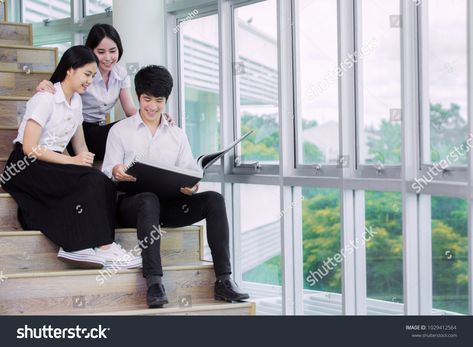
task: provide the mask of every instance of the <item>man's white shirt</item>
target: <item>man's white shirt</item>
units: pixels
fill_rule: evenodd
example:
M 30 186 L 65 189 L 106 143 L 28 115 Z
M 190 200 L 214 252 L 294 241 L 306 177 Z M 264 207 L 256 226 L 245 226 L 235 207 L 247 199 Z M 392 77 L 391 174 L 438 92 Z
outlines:
M 108 135 L 106 147 L 106 151 L 103 163 L 102 170 L 108 177 L 112 178 L 113 167 L 118 164 L 128 165 L 137 158 L 164 164 L 198 171 L 199 169 L 194 158 L 185 132 L 177 126 L 171 126 L 163 115 L 161 115 L 161 120 L 156 132 L 153 136 L 150 130 L 143 121 L 138 110 L 137 114 L 120 121 L 112 127 Z

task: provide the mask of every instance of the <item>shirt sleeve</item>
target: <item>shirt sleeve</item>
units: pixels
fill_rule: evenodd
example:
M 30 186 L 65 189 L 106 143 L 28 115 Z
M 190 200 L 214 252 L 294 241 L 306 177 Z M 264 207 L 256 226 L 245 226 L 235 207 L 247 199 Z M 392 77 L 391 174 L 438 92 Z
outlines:
M 30 119 L 35 121 L 44 128 L 48 121 L 51 117 L 53 109 L 54 95 L 44 92 L 36 94 L 28 101 L 24 118 L 26 120 L 30 120 Z
M 120 89 L 130 88 L 131 86 L 131 80 L 127 70 L 122 66 L 117 64 L 114 68 L 121 81 L 120 85 Z
M 187 137 L 183 131 L 182 133 L 182 137 L 178 155 L 176 166 L 184 168 L 193 170 L 200 171 L 200 170 L 197 165 L 196 161 L 193 157 L 190 145 Z
M 130 88 L 131 86 L 131 80 L 129 75 L 128 76 L 128 73 L 122 82 L 121 89 L 123 89 Z
M 112 174 L 114 166 L 118 164 L 124 164 L 124 150 L 119 133 L 117 126 L 113 126 L 110 131 L 107 138 L 106 147 L 102 168 L 102 172 L 108 177 L 113 179 Z

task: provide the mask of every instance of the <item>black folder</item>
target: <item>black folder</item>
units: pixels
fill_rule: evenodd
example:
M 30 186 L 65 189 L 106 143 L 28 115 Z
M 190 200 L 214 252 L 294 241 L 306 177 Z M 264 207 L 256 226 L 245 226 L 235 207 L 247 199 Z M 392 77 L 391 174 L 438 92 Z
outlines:
M 119 182 L 117 189 L 120 191 L 132 194 L 147 192 L 155 193 L 161 199 L 166 200 L 179 198 L 183 195 L 180 191 L 180 187 L 192 187 L 200 181 L 203 177 L 206 169 L 223 156 L 245 138 L 250 135 L 253 131 L 251 131 L 246 134 L 235 141 L 224 149 L 217 152 L 199 156 L 196 161 L 198 170 L 192 170 L 173 166 L 165 165 L 161 163 L 137 158 L 124 169 L 126 173 L 137 178 L 136 182 Z

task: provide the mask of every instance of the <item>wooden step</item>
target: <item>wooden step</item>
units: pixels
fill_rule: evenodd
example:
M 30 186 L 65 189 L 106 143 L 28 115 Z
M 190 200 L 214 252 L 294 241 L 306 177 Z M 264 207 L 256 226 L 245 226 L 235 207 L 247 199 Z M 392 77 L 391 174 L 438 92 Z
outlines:
M 4 97 L 0 96 L 0 127 L 18 127 L 26 111 L 26 104 L 29 99 L 28 97 Z
M 24 23 L 18 23 L 0 22 L 0 44 L 5 45 L 15 45 L 32 46 L 32 25 Z
M 120 311 L 115 311 L 111 309 L 105 312 L 92 313 L 92 315 L 109 316 L 109 315 L 118 316 L 125 316 L 138 315 L 142 316 L 181 315 L 217 315 L 222 316 L 239 315 L 243 316 L 256 314 L 256 304 L 253 302 L 227 303 L 215 302 L 210 303 L 193 305 L 186 302 L 182 302 L 178 305 L 167 305 L 160 309 L 151 309 L 147 308 L 143 305 L 139 308 Z
M 8 158 L 4 157 L 5 158 L 0 158 L 0 176 L 3 172 L 6 164 L 6 162 Z M 5 192 L 2 187 L 2 183 L 0 181 L 0 194 L 5 193 Z
M 0 157 L 3 158 L 8 157 L 12 151 L 13 147 L 13 141 L 17 136 L 18 132 L 17 127 L 0 127 Z
M 0 45 L 0 69 L 5 70 L 13 70 L 23 72 L 28 71 L 40 71 L 53 72 L 57 64 L 58 48 L 50 48 L 34 47 L 11 45 Z
M 34 271 L 38 272 L 43 271 L 59 271 L 74 268 L 69 265 L 57 259 L 58 246 L 45 237 L 40 231 L 0 231 L 0 268 L 4 274 Z M 184 265 L 190 263 L 195 263 L 201 260 L 200 248 L 202 226 L 187 226 L 189 227 L 162 229 L 165 232 L 162 237 L 161 248 L 162 263 L 167 266 Z M 132 250 L 134 254 L 138 255 L 140 251 L 135 229 L 116 229 L 115 241 L 128 250 Z
M 20 230 L 22 229 L 18 221 L 17 216 L 17 205 L 13 198 L 9 194 L 1 193 L 0 196 L 0 230 Z
M 17 216 L 17 205 L 14 199 L 7 193 L 0 193 L 0 231 L 21 231 L 22 228 L 18 221 Z M 206 253 L 210 253 L 206 244 L 205 239 L 205 229 L 200 229 L 199 234 L 199 252 L 200 260 L 210 261 L 212 257 L 206 256 Z M 189 226 L 189 228 L 205 228 L 201 225 L 192 225 L 194 226 Z M 175 257 L 180 257 L 179 253 L 172 256 Z M 163 230 L 171 230 L 166 228 Z M 187 238 L 186 240 L 183 242 L 187 242 Z
M 0 73 L 0 95 L 5 96 L 28 97 L 33 96 L 36 92 L 36 86 L 43 80 L 49 80 L 52 74 L 49 72 L 34 71 L 28 74 L 24 72 L 2 70 Z
M 121 307 L 125 309 L 142 305 L 146 299 L 146 284 L 140 268 L 135 270 L 123 270 L 111 275 L 103 270 L 72 270 L 57 272 L 50 272 L 11 274 L 3 278 L 0 289 L 0 314 L 62 314 L 66 312 L 73 314 L 85 314 L 89 312 L 106 311 L 111 307 Z M 213 300 L 213 291 L 215 278 L 212 265 L 194 264 L 196 265 L 164 267 L 164 273 L 163 280 L 168 298 L 171 304 L 183 299 L 194 304 L 205 303 Z
M 0 22 L 3 22 L 7 20 L 8 16 L 8 1 L 6 0 L 0 3 Z

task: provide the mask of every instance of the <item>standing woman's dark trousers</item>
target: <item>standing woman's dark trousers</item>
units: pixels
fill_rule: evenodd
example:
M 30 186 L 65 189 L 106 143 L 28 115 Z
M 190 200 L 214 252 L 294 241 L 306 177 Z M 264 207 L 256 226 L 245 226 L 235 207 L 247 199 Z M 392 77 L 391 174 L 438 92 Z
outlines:
M 116 213 L 115 208 L 116 191 L 114 183 L 100 171 L 92 167 L 50 163 L 39 160 L 33 160 L 24 155 L 21 143 L 16 143 L 2 175 L 3 187 L 14 198 L 18 205 L 18 217 L 23 230 L 38 230 L 45 234 L 48 238 L 68 252 L 91 248 L 112 243 L 114 239 L 115 217 Z
M 136 227 L 142 251 L 143 265 L 143 273 L 145 277 L 157 275 L 163 276 L 160 252 L 161 238 L 156 237 L 156 231 L 160 226 L 167 227 L 178 227 L 187 226 L 206 218 L 208 244 L 211 250 L 216 276 L 231 274 L 229 246 L 229 229 L 224 199 L 220 193 L 209 191 L 188 196 L 183 194 L 181 198 L 170 201 L 161 201 L 155 193 L 142 193 L 134 195 L 121 195 L 118 201 L 118 219 L 120 224 L 125 227 Z
M 82 122 L 85 140 L 89 151 L 95 154 L 94 161 L 102 161 L 104 158 L 108 134 L 112 126 L 118 122 L 102 125 L 92 123 Z M 71 142 L 67 147 L 68 152 L 72 157 L 76 154 L 73 149 Z

